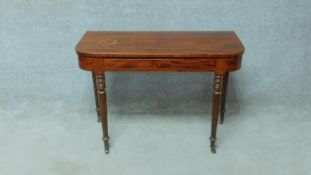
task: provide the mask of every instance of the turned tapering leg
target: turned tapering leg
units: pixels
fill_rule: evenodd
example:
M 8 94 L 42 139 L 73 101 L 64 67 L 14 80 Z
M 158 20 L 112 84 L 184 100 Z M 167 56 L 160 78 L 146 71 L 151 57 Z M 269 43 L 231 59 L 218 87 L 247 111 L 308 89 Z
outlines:
M 226 101 L 227 87 L 228 82 L 229 72 L 227 72 L 224 74 L 223 81 L 222 94 L 221 101 L 220 116 L 220 124 L 223 124 L 224 120 L 225 109 L 226 105 Z
M 97 90 L 96 79 L 95 74 L 96 73 L 92 72 L 92 76 L 93 82 L 94 91 L 96 106 L 97 118 L 97 122 L 100 122 L 100 117 L 101 119 L 100 114 L 99 105 L 98 101 Z
M 223 75 L 217 74 L 215 74 L 214 81 L 214 85 L 213 102 L 212 115 L 211 130 L 210 143 L 211 151 L 212 153 L 216 153 L 216 148 L 215 144 L 216 140 L 216 134 L 218 121 L 219 111 L 221 99 L 222 87 Z
M 103 133 L 103 138 L 105 150 L 106 155 L 108 152 L 109 154 L 109 143 L 108 126 L 107 111 L 106 94 L 105 79 L 105 75 L 103 74 L 95 74 L 98 101 L 100 114 L 100 119 L 102 127 Z

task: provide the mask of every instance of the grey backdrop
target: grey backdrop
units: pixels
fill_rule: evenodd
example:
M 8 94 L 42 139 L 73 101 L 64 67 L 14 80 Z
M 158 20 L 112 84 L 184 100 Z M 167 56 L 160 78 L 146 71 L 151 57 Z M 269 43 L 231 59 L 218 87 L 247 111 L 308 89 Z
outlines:
M 85 31 L 90 30 L 235 30 L 240 37 L 246 48 L 241 71 L 234 73 L 230 82 L 230 92 L 234 86 L 239 102 L 292 102 L 305 102 L 310 93 L 308 89 L 310 85 L 311 27 L 310 21 L 311 9 L 311 2 L 307 0 L 292 1 L 288 0 L 271 1 L 265 0 L 253 2 L 246 1 L 209 1 L 203 0 L 181 1 L 168 1 L 164 0 L 150 1 L 137 0 L 117 1 L 51 1 L 31 0 L 27 1 L 11 0 L 9 1 L 1 1 L 0 8 L 1 21 L 0 25 L 1 43 L 0 48 L 1 60 L 0 69 L 1 89 L 0 93 L 1 101 L 31 99 L 54 100 L 64 100 L 84 108 L 89 108 L 93 103 L 90 79 L 90 74 L 79 70 L 74 47 Z M 138 74 L 117 74 L 108 74 L 108 84 L 112 101 L 119 102 L 124 99 L 143 100 L 145 96 L 162 99 L 160 91 L 165 91 L 167 100 L 180 97 L 184 99 L 204 96 L 208 90 L 205 85 L 212 82 L 207 81 L 208 74 L 163 74 L 159 77 L 148 73 Z
M 242 63 L 242 69 L 231 74 L 229 82 L 228 103 L 232 114 L 240 113 L 249 106 L 253 106 L 252 111 L 260 110 L 259 118 L 277 110 L 277 116 L 292 115 L 298 118 L 301 113 L 306 117 L 310 114 L 311 92 L 311 66 L 311 0 L 262 0 L 258 1 L 240 0 L 236 1 L 208 0 L 127 0 L 114 1 L 102 0 L 52 0 L 48 1 L 38 0 L 1 0 L 0 5 L 0 116 L 4 121 L 24 119 L 33 117 L 42 118 L 48 116 L 54 119 L 58 117 L 68 118 L 64 115 L 73 112 L 80 113 L 83 119 L 92 118 L 91 122 L 95 122 L 94 99 L 90 73 L 79 69 L 75 50 L 75 46 L 86 30 L 111 30 L 115 31 L 134 30 L 234 30 L 239 36 L 246 48 Z M 203 114 L 209 117 L 211 95 L 212 73 L 107 73 L 109 113 L 113 114 L 156 114 L 162 115 Z M 13 130 L 14 126 L 9 127 L 2 126 L 4 133 Z M 71 115 L 72 120 L 78 117 Z

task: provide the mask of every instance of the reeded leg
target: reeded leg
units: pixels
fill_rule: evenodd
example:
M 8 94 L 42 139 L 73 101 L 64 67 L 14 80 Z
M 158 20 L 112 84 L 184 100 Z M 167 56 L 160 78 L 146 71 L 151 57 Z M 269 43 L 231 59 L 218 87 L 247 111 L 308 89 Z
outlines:
M 213 103 L 212 115 L 211 130 L 210 145 L 212 154 L 213 153 L 216 153 L 216 149 L 215 145 L 216 139 L 216 135 L 218 120 L 219 111 L 221 99 L 223 75 L 215 74 L 214 81 L 214 86 Z
M 95 98 L 96 106 L 97 118 L 97 122 L 100 122 L 100 113 L 98 100 L 96 82 L 96 77 L 94 76 L 96 76 L 94 72 L 92 72 L 93 85 L 94 89 Z
M 226 72 L 223 78 L 222 96 L 221 101 L 220 116 L 220 124 L 223 124 L 224 120 L 224 117 L 226 102 L 227 86 L 228 82 L 229 72 Z
M 100 119 L 102 126 L 103 134 L 103 138 L 105 150 L 106 155 L 108 152 L 109 154 L 109 142 L 108 127 L 107 110 L 106 95 L 105 78 L 104 74 L 95 74 L 96 83 L 97 91 L 98 102 L 99 106 L 100 115 Z

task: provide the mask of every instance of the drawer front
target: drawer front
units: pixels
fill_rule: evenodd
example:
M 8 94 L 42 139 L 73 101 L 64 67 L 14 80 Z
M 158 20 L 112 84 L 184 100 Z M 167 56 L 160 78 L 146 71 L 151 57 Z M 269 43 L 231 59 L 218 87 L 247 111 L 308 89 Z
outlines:
M 199 58 L 201 59 L 104 59 L 104 67 L 105 71 L 202 71 L 200 72 L 214 71 L 216 66 L 215 59 L 203 59 Z

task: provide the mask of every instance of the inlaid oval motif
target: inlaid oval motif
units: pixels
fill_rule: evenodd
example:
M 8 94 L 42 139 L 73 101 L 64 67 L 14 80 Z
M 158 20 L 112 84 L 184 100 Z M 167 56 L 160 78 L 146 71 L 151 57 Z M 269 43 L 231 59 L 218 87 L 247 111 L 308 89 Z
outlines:
M 104 45 L 113 45 L 117 44 L 117 40 L 113 39 L 105 39 L 98 41 L 99 44 Z

